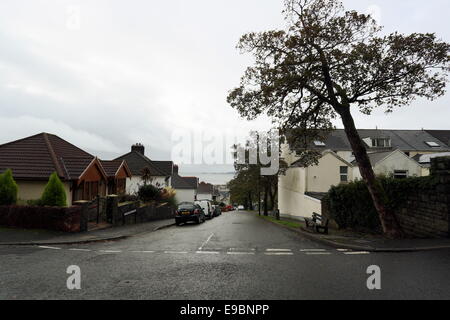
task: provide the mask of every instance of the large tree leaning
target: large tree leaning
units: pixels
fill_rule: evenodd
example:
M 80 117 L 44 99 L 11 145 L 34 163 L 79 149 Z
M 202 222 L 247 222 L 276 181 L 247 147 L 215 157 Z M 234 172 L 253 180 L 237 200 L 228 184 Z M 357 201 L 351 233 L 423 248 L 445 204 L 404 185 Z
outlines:
M 399 237 L 403 234 L 394 214 L 387 206 L 385 192 L 376 179 L 364 145 L 357 131 L 351 112 L 351 107 L 369 115 L 375 107 L 382 107 L 389 113 L 396 107 L 410 104 L 417 97 L 434 99 L 444 94 L 450 63 L 450 45 L 437 39 L 435 34 L 418 34 L 404 35 L 397 33 L 381 36 L 381 29 L 372 17 L 352 11 L 345 11 L 339 0 L 285 0 L 286 29 L 243 35 L 238 45 L 240 51 L 252 53 L 255 58 L 255 65 L 247 69 L 241 80 L 241 85 L 228 94 L 228 102 L 243 116 L 250 120 L 265 112 L 281 128 L 298 129 L 303 132 L 319 132 L 332 128 L 331 120 L 340 115 L 362 176 L 368 187 L 385 234 L 391 237 Z

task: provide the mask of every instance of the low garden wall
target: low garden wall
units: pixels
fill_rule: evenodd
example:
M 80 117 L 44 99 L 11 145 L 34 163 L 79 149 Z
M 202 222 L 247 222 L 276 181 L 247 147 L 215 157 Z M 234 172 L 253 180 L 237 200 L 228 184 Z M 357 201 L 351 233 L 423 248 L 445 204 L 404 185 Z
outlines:
M 422 177 L 403 179 L 383 178 L 379 180 L 388 195 L 388 206 L 394 211 L 403 230 L 407 236 L 428 238 L 437 238 L 450 237 L 450 157 L 432 159 L 431 173 L 430 177 Z M 331 188 L 327 196 L 322 202 L 322 214 L 334 220 L 340 228 L 349 228 L 362 231 L 381 232 L 381 228 L 376 210 L 373 205 L 370 195 L 364 182 L 361 181 Z
M 81 232 L 80 228 L 82 211 L 82 207 L 50 207 L 28 206 L 13 206 L 0 206 L 0 225 L 4 226 L 21 228 L 36 229 L 42 229 L 67 232 Z
M 113 197 L 109 197 L 107 201 L 107 215 L 112 217 L 112 225 L 118 225 L 140 223 L 167 219 L 171 219 L 175 217 L 175 209 L 169 205 L 151 204 L 142 205 L 139 201 L 123 204 L 117 204 L 117 198 Z

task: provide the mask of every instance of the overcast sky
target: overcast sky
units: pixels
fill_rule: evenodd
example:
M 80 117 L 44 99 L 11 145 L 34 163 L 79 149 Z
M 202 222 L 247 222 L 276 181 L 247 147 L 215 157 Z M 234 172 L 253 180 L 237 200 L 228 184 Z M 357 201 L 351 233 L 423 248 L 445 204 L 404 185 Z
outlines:
M 224 130 L 243 134 L 251 129 L 266 129 L 270 122 L 263 118 L 251 123 L 240 119 L 237 113 L 226 104 L 226 93 L 238 84 L 245 67 L 252 61 L 250 56 L 241 56 L 235 47 L 240 35 L 246 32 L 281 28 L 284 24 L 281 13 L 283 0 L 177 0 L 167 1 L 145 0 L 52 0 L 0 0 L 0 144 L 41 132 L 53 133 L 105 159 L 116 157 L 128 151 L 132 143 L 141 142 L 145 144 L 148 156 L 154 159 L 169 159 L 171 154 L 171 134 L 173 129 Z M 345 0 L 346 8 L 373 12 L 389 32 L 397 30 L 403 33 L 420 32 L 435 32 L 446 41 L 450 41 L 449 0 Z M 450 94 L 434 102 L 419 101 L 388 116 L 380 112 L 371 116 L 355 115 L 359 128 L 447 129 L 450 116 Z M 77 10 L 81 20 L 77 22 Z

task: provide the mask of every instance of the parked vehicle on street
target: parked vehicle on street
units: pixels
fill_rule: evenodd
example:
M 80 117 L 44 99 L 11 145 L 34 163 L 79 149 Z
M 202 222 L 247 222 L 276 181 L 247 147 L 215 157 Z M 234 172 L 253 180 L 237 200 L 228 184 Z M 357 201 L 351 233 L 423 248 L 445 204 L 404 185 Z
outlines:
M 216 206 L 212 206 L 214 207 L 213 216 L 216 217 L 220 216 L 222 213 L 221 207 L 217 205 L 214 205 Z
M 204 210 L 197 204 L 189 202 L 183 202 L 178 205 L 176 212 L 175 221 L 177 226 L 178 225 L 191 221 L 195 222 L 195 223 L 199 224 L 206 221 Z
M 243 205 L 239 205 L 238 208 L 238 210 L 245 210 L 245 207 Z
M 235 208 L 231 205 L 229 205 L 226 207 L 226 211 L 233 211 L 234 209 Z
M 199 205 L 203 210 L 206 217 L 210 219 L 211 219 L 214 217 L 213 213 L 213 209 L 211 201 L 207 200 L 198 200 L 194 202 L 196 203 L 195 204 Z

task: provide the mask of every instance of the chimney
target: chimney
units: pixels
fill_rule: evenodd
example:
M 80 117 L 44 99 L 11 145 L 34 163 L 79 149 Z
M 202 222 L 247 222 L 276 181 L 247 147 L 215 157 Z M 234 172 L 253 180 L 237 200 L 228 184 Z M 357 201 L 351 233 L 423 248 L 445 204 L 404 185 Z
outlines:
M 174 174 L 178 174 L 178 169 L 179 169 L 178 165 L 174 165 L 173 168 L 173 172 Z
M 135 151 L 143 155 L 145 154 L 145 149 L 144 145 L 141 144 L 141 143 L 137 143 L 133 145 L 132 144 L 131 151 Z

